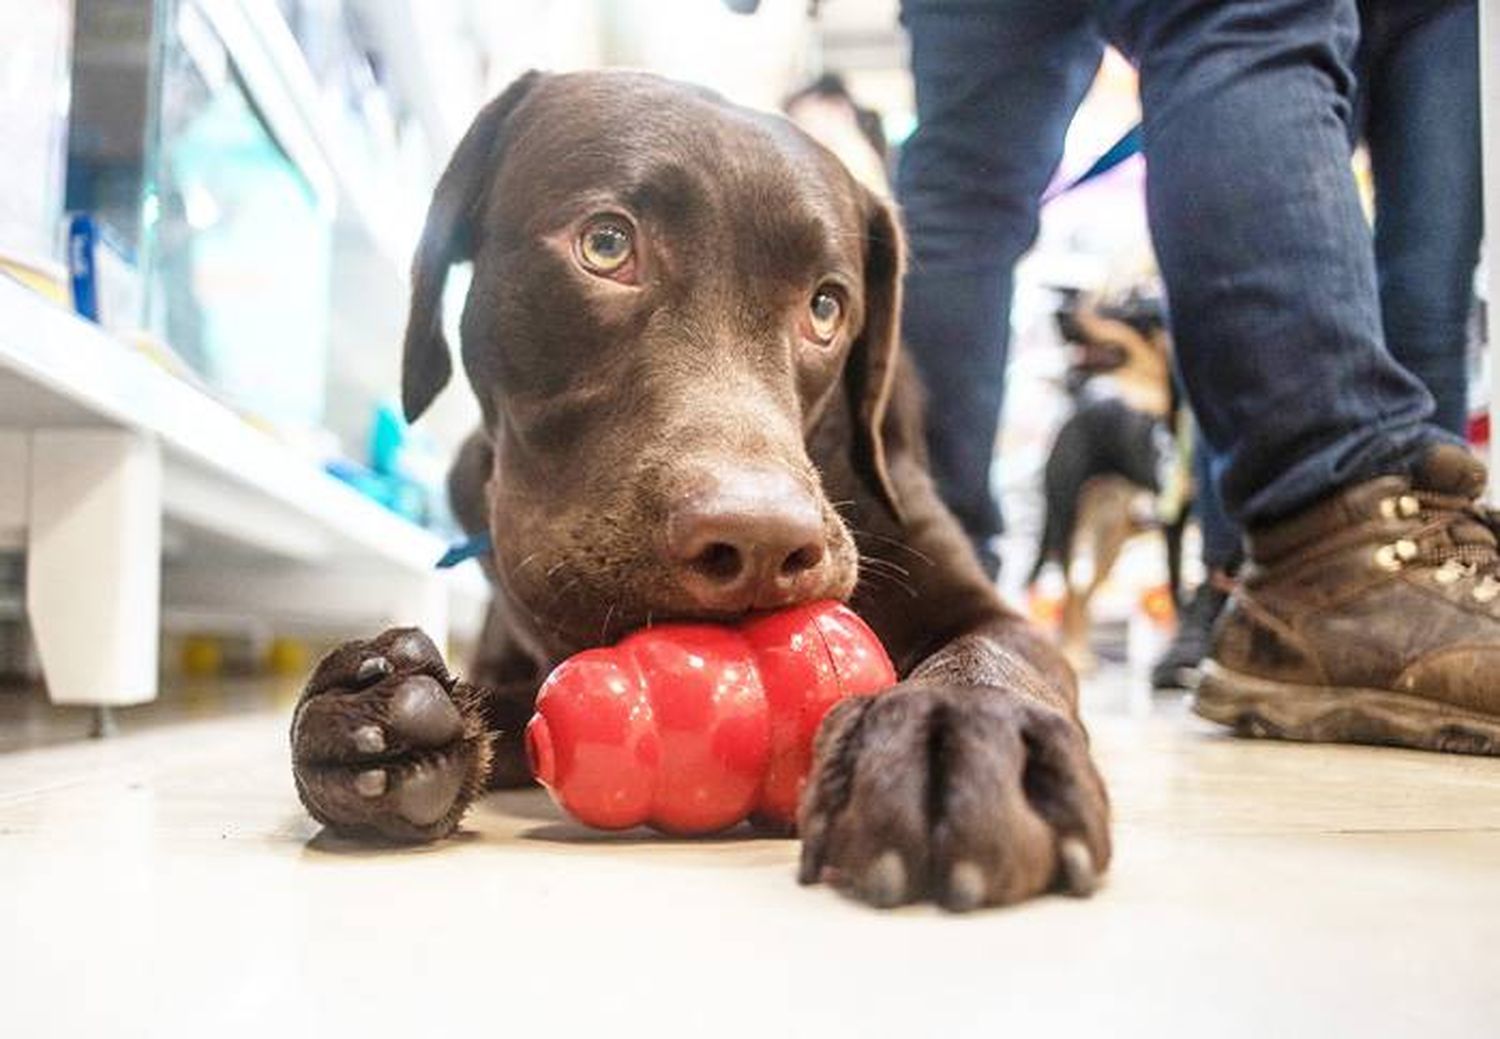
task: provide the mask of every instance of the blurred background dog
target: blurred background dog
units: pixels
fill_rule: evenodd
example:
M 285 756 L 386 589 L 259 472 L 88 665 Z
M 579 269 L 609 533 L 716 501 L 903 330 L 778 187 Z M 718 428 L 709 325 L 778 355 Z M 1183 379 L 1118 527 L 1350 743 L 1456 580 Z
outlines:
M 1138 289 L 1112 301 L 1065 289 L 1055 316 L 1060 336 L 1075 351 L 1066 376 L 1074 410 L 1057 432 L 1043 475 L 1045 517 L 1039 549 L 1027 583 L 1034 586 L 1049 563 L 1060 567 L 1064 584 L 1061 629 L 1062 648 L 1077 669 L 1091 671 L 1095 662 L 1089 643 L 1089 602 L 1112 571 L 1127 541 L 1140 534 L 1159 529 L 1163 534 L 1173 600 L 1180 598 L 1182 581 L 1182 540 L 1191 505 L 1190 480 L 1178 430 L 1184 411 L 1171 374 L 1171 346 L 1164 305 L 1158 295 Z

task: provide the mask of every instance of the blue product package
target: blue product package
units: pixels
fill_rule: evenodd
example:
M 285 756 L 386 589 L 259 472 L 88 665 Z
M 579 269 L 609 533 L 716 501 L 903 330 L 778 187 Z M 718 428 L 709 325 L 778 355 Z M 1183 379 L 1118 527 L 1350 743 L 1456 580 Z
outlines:
M 99 323 L 98 283 L 96 263 L 96 252 L 98 241 L 98 229 L 93 217 L 86 213 L 75 213 L 70 215 L 68 223 L 67 258 L 74 308 L 79 315 L 95 323 Z

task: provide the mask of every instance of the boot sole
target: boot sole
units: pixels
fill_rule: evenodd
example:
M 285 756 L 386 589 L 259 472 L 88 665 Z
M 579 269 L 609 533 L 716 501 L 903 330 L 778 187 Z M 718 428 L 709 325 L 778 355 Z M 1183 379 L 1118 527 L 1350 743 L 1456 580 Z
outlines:
M 1232 728 L 1237 736 L 1316 742 L 1335 742 L 1393 746 L 1452 753 L 1500 756 L 1500 718 L 1391 691 L 1354 687 L 1312 686 L 1269 680 L 1234 672 L 1211 660 L 1203 662 L 1193 708 L 1200 716 Z

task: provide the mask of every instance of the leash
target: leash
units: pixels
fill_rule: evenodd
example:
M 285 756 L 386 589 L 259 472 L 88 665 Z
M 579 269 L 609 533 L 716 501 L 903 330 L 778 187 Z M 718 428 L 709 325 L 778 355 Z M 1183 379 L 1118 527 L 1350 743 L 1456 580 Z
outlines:
M 471 559 L 483 556 L 491 552 L 493 548 L 492 537 L 487 533 L 482 533 L 451 544 L 445 553 L 435 564 L 436 569 L 449 569 Z
M 1140 153 L 1142 149 L 1142 126 L 1138 123 L 1129 129 L 1081 174 L 1072 180 L 1044 194 L 1040 204 L 1045 205 L 1059 197 L 1111 171 L 1130 158 Z

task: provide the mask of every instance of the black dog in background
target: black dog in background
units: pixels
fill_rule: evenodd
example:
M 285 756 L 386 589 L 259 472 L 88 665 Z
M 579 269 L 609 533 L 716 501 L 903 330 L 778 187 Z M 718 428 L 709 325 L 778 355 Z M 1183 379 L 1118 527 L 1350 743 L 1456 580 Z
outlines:
M 1027 583 L 1034 584 L 1048 563 L 1059 564 L 1067 585 L 1062 632 L 1064 650 L 1076 667 L 1090 667 L 1088 605 L 1094 593 L 1106 579 L 1126 541 L 1140 532 L 1159 527 L 1164 534 L 1173 599 L 1180 597 L 1182 540 L 1189 511 L 1184 500 L 1169 519 L 1158 520 L 1155 506 L 1177 461 L 1174 432 L 1181 405 L 1170 371 L 1170 342 L 1163 305 L 1157 299 L 1135 294 L 1115 303 L 1092 302 L 1076 291 L 1066 291 L 1056 316 L 1059 333 L 1077 351 L 1067 381 L 1076 408 L 1058 432 L 1044 471 L 1045 522 L 1038 554 Z M 1092 542 L 1093 574 L 1081 588 L 1074 580 L 1073 565 L 1076 549 L 1085 539 Z

